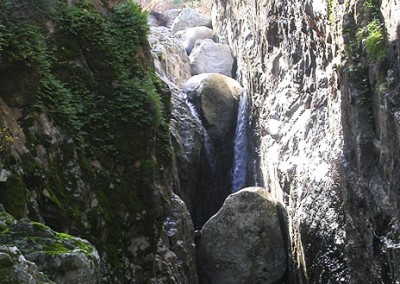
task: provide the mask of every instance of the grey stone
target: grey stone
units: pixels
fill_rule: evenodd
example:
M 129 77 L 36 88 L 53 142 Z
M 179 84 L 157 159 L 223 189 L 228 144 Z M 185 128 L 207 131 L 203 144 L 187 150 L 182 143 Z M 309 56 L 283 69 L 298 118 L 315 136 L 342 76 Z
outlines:
M 183 45 L 188 55 L 190 55 L 191 52 L 197 41 L 203 39 L 210 39 L 214 40 L 215 34 L 212 29 L 202 26 L 199 27 L 194 27 L 183 30 L 176 33 L 175 36 L 181 39 L 183 43 Z
M 225 142 L 228 135 L 234 130 L 236 119 L 238 99 L 242 92 L 242 88 L 237 81 L 229 77 L 220 74 L 210 73 L 205 73 L 191 77 L 184 85 L 183 90 L 194 103 L 198 110 L 204 122 L 205 127 L 211 139 L 216 145 L 220 145 Z
M 211 19 L 201 14 L 197 11 L 191 8 L 184 8 L 181 12 L 175 19 L 172 25 L 171 29 L 173 33 L 175 33 L 181 30 L 183 30 L 191 27 L 200 26 L 212 27 Z
M 25 267 L 21 270 L 24 274 L 16 275 L 18 279 L 26 274 L 34 274 L 42 277 L 37 271 L 44 272 L 49 279 L 58 283 L 71 283 L 94 284 L 100 282 L 100 258 L 96 249 L 86 240 L 66 234 L 59 233 L 55 232 L 48 227 L 40 223 L 30 221 L 25 219 L 18 221 L 13 220 L 12 216 L 4 212 L 0 212 L 0 220 L 3 220 L 2 234 L 0 236 L 0 247 L 5 254 L 7 252 L 13 260 L 15 255 L 21 255 L 22 263 L 20 260 L 18 265 Z M 20 282 L 23 283 L 31 283 L 29 282 Z
M 169 81 L 179 87 L 190 77 L 191 72 L 190 70 L 189 59 L 180 41 L 172 36 L 169 29 L 162 27 L 151 27 L 149 37 L 148 37 L 154 62 L 156 74 L 164 80 Z
M 205 39 L 197 41 L 197 42 L 191 53 L 189 57 L 190 61 L 191 70 L 191 74 L 195 75 L 203 73 L 217 73 L 225 75 L 231 77 L 233 68 L 234 60 L 230 47 L 226 44 L 221 43 L 217 43 L 210 39 Z
M 284 239 L 280 228 L 277 204 L 266 188 L 253 187 L 243 189 L 229 196 L 218 213 L 211 218 L 202 228 L 198 251 L 201 283 L 220 284 L 265 283 L 278 283 L 283 277 L 287 268 L 287 259 Z

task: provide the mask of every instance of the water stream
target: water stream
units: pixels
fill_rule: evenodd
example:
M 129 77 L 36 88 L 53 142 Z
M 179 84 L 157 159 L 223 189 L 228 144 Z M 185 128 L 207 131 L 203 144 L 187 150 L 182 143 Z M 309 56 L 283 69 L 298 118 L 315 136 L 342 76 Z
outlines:
M 232 170 L 232 182 L 231 191 L 235 192 L 244 187 L 246 183 L 246 171 L 248 159 L 247 140 L 247 130 L 249 115 L 249 105 L 248 100 L 247 91 L 245 90 L 240 98 L 236 128 L 234 142 L 234 158 Z
M 203 123 L 200 118 L 199 114 L 194 105 L 186 98 L 185 97 L 185 102 L 193 116 L 202 128 L 202 131 L 204 135 L 204 142 L 205 154 L 209 167 L 210 165 L 211 171 L 212 173 L 216 173 L 217 167 L 217 165 L 215 155 L 215 150 L 212 142 L 206 130 L 203 125 Z

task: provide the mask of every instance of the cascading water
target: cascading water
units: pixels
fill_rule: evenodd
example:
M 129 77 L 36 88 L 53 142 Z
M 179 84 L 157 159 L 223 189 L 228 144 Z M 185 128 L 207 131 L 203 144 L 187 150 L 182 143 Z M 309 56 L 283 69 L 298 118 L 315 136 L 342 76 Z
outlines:
M 206 158 L 209 165 L 211 169 L 212 173 L 216 173 L 217 168 L 215 156 L 214 151 L 215 153 L 214 147 L 208 134 L 205 128 L 204 127 L 199 115 L 194 105 L 186 98 L 185 97 L 185 102 L 193 116 L 201 126 L 204 136 L 204 145 L 206 153 Z
M 244 90 L 240 98 L 237 122 L 234 141 L 234 158 L 232 170 L 232 182 L 231 191 L 235 192 L 244 187 L 246 182 L 246 171 L 248 158 L 247 143 L 247 128 L 249 116 L 248 112 L 249 110 L 249 106 L 247 92 L 248 91 Z

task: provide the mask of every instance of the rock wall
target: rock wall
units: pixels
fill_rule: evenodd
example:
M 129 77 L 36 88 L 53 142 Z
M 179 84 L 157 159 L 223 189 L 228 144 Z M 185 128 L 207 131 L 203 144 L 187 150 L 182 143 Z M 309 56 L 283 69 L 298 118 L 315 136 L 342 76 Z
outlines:
M 251 98 L 251 124 L 254 128 L 252 149 L 254 165 L 259 165 L 260 171 L 253 171 L 254 180 L 269 189 L 275 197 L 286 205 L 289 216 L 288 221 L 291 243 L 292 274 L 290 281 L 294 283 L 394 283 L 399 280 L 398 264 L 399 260 L 399 185 L 397 181 L 399 156 L 399 63 L 398 4 L 392 1 L 302 1 L 290 0 L 232 1 L 216 0 L 213 9 L 213 26 L 221 41 L 230 45 L 237 60 L 237 78 L 248 91 Z
M 67 233 L 87 239 L 99 251 L 101 272 L 86 275 L 90 283 L 159 283 L 195 283 L 196 275 L 194 263 L 193 226 L 186 207 L 173 192 L 174 180 L 171 144 L 168 125 L 171 114 L 169 90 L 163 87 L 153 71 L 149 45 L 147 39 L 148 29 L 146 16 L 136 5 L 129 1 L 26 1 L 5 0 L 0 2 L 0 202 L 7 213 L 17 219 L 28 218 L 39 225 L 44 224 L 59 232 Z M 14 264 L 28 269 L 21 279 L 29 277 L 29 269 L 34 268 L 34 277 L 60 282 L 58 276 L 53 274 L 41 275 L 37 268 L 42 269 L 49 253 L 61 254 L 70 250 L 79 250 L 80 242 L 65 245 L 57 238 L 51 243 L 38 243 L 42 230 L 29 232 L 31 223 L 25 221 L 19 233 L 29 246 L 21 248 L 22 241 L 11 240 L 7 237 L 10 229 L 1 222 L 0 231 L 0 244 L 13 249 L 11 254 L 2 248 L 2 258 L 6 260 L 0 263 L 0 270 L 9 272 L 15 258 L 21 254 L 20 261 Z M 51 268 L 67 274 L 64 283 L 83 282 L 67 275 L 70 268 L 61 263 L 61 267 Z M 17 283 L 18 274 L 4 280 L 0 274 L 0 283 Z M 66 264 L 79 266 L 78 256 Z M 31 246 L 41 252 L 32 257 Z

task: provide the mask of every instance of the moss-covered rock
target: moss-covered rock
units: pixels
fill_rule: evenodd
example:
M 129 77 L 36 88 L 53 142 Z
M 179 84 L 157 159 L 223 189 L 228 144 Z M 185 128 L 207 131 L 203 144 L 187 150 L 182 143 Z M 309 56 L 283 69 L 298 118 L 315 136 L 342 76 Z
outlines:
M 100 259 L 96 249 L 87 241 L 64 233 L 59 233 L 55 232 L 45 225 L 38 222 L 33 222 L 26 219 L 17 221 L 10 215 L 4 212 L 0 212 L 0 248 L 8 248 L 8 254 L 0 252 L 0 268 L 6 271 L 11 275 L 3 283 L 21 283 L 28 283 L 18 280 L 21 277 L 11 269 L 15 269 L 15 262 L 12 256 L 16 254 L 21 255 L 25 262 L 29 262 L 30 270 L 38 274 L 38 270 L 44 272 L 48 278 L 57 283 L 98 283 L 100 278 Z
M 168 127 L 170 112 L 170 94 L 162 89 L 152 70 L 147 39 L 148 28 L 145 15 L 138 6 L 130 1 L 119 1 L 110 8 L 93 7 L 90 1 L 39 1 L 37 6 L 29 5 L 30 1 L 4 0 L 0 4 L 0 76 L 8 88 L 0 90 L 1 104 L 0 123 L 10 138 L 1 155 L 1 167 L 11 174 L 7 182 L 0 182 L 0 201 L 8 212 L 18 218 L 26 217 L 46 223 L 53 229 L 85 237 L 98 248 L 104 264 L 102 270 L 104 281 L 124 283 L 134 279 L 139 284 L 154 276 L 154 261 L 164 216 L 164 207 L 171 195 L 171 147 Z M 42 258 L 63 256 L 69 246 L 55 234 L 56 243 L 49 244 L 40 239 L 32 239 L 25 242 L 40 248 Z M 31 72 L 19 73 L 27 83 L 19 86 L 10 72 L 19 66 L 27 66 Z M 35 224 L 24 222 L 24 229 L 33 230 L 32 237 L 47 230 L 34 230 Z M 47 7 L 38 9 L 42 4 Z

